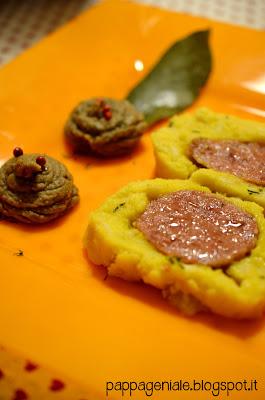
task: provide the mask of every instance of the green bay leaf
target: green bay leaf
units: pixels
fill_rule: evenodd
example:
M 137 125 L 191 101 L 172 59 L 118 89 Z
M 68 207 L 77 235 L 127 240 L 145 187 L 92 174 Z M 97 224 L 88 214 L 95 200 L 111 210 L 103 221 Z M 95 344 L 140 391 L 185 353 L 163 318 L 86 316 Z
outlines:
M 170 117 L 174 114 L 183 110 L 192 104 L 199 94 L 201 89 L 205 84 L 211 71 L 211 54 L 209 46 L 209 30 L 195 32 L 181 40 L 177 41 L 170 47 L 153 68 L 148 75 L 143 78 L 138 85 L 131 90 L 127 97 L 128 100 L 135 105 L 138 110 L 144 113 L 147 123 L 150 125 L 164 118 Z

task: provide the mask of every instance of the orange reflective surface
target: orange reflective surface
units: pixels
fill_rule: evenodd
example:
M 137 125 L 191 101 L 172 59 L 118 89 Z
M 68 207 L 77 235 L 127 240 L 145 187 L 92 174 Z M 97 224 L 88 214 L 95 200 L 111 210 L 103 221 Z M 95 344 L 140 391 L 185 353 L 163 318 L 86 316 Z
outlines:
M 74 176 L 75 183 L 79 187 L 81 199 L 79 206 L 62 219 L 39 228 L 1 221 L 0 248 L 0 343 L 26 355 L 37 362 L 58 371 L 85 386 L 94 400 L 105 399 L 105 380 L 166 380 L 189 379 L 226 380 L 257 379 L 259 391 L 248 394 L 236 391 L 231 394 L 232 399 L 264 399 L 265 326 L 264 319 L 252 322 L 229 321 L 209 315 L 203 315 L 188 319 L 181 315 L 164 301 L 157 290 L 140 284 L 134 284 L 111 278 L 105 279 L 105 270 L 89 264 L 83 251 L 82 240 L 90 211 L 103 202 L 106 197 L 131 180 L 154 177 L 154 160 L 148 131 L 143 138 L 141 146 L 129 157 L 103 161 L 88 157 L 69 157 L 69 150 L 63 140 L 62 129 L 69 112 L 80 100 L 95 96 L 124 97 L 128 91 L 144 74 L 172 42 L 195 30 L 210 28 L 214 67 L 211 77 L 195 106 L 205 105 L 216 111 L 232 113 L 244 117 L 262 120 L 265 115 L 264 105 L 265 77 L 264 33 L 168 12 L 123 1 L 112 0 L 94 7 L 66 26 L 0 70 L 0 163 L 10 158 L 14 147 L 21 146 L 25 152 L 45 152 L 65 163 Z M 164 399 L 210 399 L 209 392 L 157 392 L 153 397 Z M 111 392 L 109 399 L 121 399 L 121 392 Z M 24 257 L 14 255 L 19 249 L 23 249 Z M 144 394 L 138 393 L 134 398 L 145 398 Z

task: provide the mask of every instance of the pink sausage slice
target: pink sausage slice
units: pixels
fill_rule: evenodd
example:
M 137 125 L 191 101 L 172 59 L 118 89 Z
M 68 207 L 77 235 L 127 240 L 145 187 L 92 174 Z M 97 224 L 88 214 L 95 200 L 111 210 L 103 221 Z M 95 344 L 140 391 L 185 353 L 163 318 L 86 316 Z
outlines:
M 250 215 L 234 205 L 215 196 L 204 192 L 183 190 L 169 194 L 152 201 L 141 216 L 136 220 L 136 226 L 157 249 L 168 256 L 174 256 L 186 263 L 197 263 L 209 265 L 215 267 L 225 267 L 234 261 L 242 258 L 246 255 L 255 247 L 258 235 L 258 228 L 255 219 Z
M 258 143 L 245 143 L 234 140 L 214 140 L 199 138 L 192 141 L 189 151 L 193 159 L 200 165 L 220 171 L 231 173 L 247 181 L 258 185 L 265 186 L 265 145 Z

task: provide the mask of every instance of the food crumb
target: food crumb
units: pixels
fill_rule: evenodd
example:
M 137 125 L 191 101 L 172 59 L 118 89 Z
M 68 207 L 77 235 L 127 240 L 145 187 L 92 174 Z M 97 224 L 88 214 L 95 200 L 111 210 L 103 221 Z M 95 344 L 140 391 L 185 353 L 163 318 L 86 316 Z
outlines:
M 14 253 L 14 255 L 20 257 L 24 256 L 24 251 L 20 249 L 18 251 Z

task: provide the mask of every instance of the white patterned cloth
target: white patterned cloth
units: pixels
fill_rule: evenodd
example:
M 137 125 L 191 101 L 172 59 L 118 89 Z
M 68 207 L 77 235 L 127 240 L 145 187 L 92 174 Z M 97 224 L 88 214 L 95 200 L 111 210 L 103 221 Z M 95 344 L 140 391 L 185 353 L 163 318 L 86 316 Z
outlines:
M 262 30 L 265 30 L 265 0 L 141 0 L 142 3 L 159 6 L 165 8 L 198 16 L 202 16 L 211 19 L 230 23 Z
M 0 65 L 6 63 L 27 48 L 50 32 L 66 22 L 97 1 L 95 0 L 16 0 L 0 1 Z M 137 0 L 139 2 L 190 14 L 202 16 L 212 19 L 218 20 L 262 30 L 265 29 L 265 0 Z

